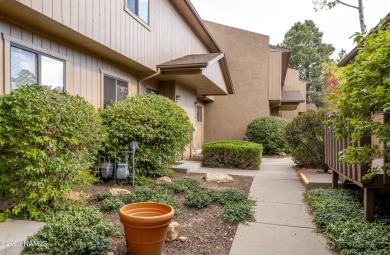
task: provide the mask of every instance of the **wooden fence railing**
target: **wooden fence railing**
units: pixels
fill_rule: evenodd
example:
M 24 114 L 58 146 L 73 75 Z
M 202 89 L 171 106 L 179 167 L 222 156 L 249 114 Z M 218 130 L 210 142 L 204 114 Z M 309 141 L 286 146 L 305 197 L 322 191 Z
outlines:
M 364 189 L 364 208 L 366 220 L 371 221 L 373 220 L 374 212 L 374 189 L 379 189 L 390 186 L 390 178 L 388 175 L 381 172 L 377 174 L 370 180 L 363 180 L 363 177 L 368 173 L 369 169 L 368 164 L 347 164 L 339 161 L 342 151 L 350 145 L 351 140 L 350 138 L 346 138 L 336 141 L 334 132 L 332 131 L 330 127 L 326 126 L 325 131 L 325 137 L 324 141 L 325 147 L 325 162 L 332 171 L 332 188 L 338 188 L 338 182 L 345 183 L 348 181 L 357 185 Z M 371 144 L 371 137 L 365 137 L 356 144 L 356 146 L 361 147 L 368 144 Z M 326 121 L 330 118 L 328 113 L 325 117 Z M 385 163 L 389 160 L 384 158 L 381 162 Z M 340 120 L 341 120 L 341 117 L 336 117 Z M 388 121 L 385 117 L 385 123 Z

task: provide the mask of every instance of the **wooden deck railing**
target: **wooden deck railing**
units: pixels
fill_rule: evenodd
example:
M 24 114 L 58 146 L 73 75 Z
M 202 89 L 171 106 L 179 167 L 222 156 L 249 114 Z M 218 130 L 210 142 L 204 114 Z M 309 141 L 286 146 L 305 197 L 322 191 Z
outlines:
M 350 138 L 346 138 L 336 141 L 334 132 L 332 131 L 330 127 L 326 126 L 325 131 L 325 137 L 324 141 L 325 147 L 325 162 L 332 171 L 332 188 L 338 188 L 338 182 L 345 183 L 348 181 L 357 185 L 364 189 L 364 208 L 366 220 L 371 221 L 373 220 L 374 204 L 374 189 L 379 189 L 390 186 L 390 179 L 389 175 L 383 173 L 379 173 L 369 180 L 363 180 L 363 177 L 368 173 L 369 169 L 368 164 L 347 164 L 339 161 L 342 151 L 350 145 L 351 140 Z M 356 144 L 356 146 L 361 147 L 368 144 L 371 144 L 371 137 L 365 137 Z M 328 120 L 330 117 L 328 113 L 324 118 Z M 388 159 L 384 159 L 380 162 L 388 162 Z M 388 121 L 388 116 L 386 116 L 384 122 Z M 340 120 L 341 120 L 341 117 L 336 117 Z

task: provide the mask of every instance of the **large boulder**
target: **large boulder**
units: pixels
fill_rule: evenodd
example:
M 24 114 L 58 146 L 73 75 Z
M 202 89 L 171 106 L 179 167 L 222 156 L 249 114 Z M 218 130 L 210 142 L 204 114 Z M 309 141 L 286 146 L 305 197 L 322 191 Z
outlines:
M 205 178 L 206 181 L 209 182 L 226 183 L 234 182 L 234 179 L 230 176 L 226 174 L 212 173 L 206 173 Z

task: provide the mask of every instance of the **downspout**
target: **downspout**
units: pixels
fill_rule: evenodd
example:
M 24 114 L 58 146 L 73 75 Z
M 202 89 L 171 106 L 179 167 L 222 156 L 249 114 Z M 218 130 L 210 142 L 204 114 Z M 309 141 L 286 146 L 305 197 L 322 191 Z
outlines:
M 140 94 L 140 90 L 142 82 L 143 82 L 152 78 L 160 74 L 161 72 L 160 68 L 157 67 L 157 72 L 142 79 L 138 81 L 137 94 Z

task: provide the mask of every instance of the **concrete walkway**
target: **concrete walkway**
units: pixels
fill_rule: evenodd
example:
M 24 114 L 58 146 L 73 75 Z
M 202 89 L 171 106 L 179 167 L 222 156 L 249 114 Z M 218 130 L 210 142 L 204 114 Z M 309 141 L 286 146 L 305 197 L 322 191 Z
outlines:
M 255 176 L 250 191 L 251 198 L 257 200 L 255 222 L 247 224 L 240 224 L 237 231 L 230 251 L 230 255 L 309 255 L 324 255 L 335 254 L 327 246 L 325 237 L 315 232 L 315 227 L 311 220 L 311 216 L 307 213 L 308 208 L 303 201 L 303 197 L 304 189 L 297 176 L 293 168 L 293 161 L 289 158 L 264 158 L 260 169 Z

